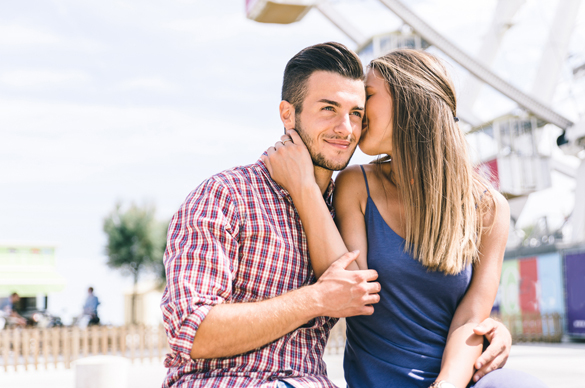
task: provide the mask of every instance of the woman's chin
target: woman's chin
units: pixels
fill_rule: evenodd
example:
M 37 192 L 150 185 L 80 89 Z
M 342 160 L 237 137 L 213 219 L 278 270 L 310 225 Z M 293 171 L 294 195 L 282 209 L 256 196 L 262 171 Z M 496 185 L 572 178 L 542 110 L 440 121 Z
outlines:
M 367 147 L 363 147 L 361 143 L 359 143 L 358 146 L 361 152 L 369 156 L 376 156 L 380 155 L 380 153 L 370 149 Z

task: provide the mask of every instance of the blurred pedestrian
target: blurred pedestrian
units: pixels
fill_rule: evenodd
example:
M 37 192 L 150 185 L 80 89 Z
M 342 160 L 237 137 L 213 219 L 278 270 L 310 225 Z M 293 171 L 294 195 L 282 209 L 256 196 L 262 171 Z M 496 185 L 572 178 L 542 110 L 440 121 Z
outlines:
M 99 324 L 100 320 L 98 315 L 97 308 L 100 303 L 98 298 L 94 295 L 94 291 L 93 287 L 88 287 L 88 295 L 86 299 L 85 303 L 83 307 L 83 314 L 89 317 L 88 325 L 95 325 Z
M 14 305 L 20 301 L 20 297 L 17 292 L 13 292 L 5 301 L 0 304 L 0 315 L 5 319 L 8 324 L 12 324 L 25 327 L 27 322 L 25 318 L 20 315 L 15 309 Z

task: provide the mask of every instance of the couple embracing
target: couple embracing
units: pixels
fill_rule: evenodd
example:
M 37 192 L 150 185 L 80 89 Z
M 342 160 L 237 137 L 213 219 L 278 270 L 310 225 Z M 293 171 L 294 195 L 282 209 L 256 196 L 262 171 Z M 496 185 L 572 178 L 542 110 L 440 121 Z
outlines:
M 457 124 L 455 92 L 450 78 L 440 61 L 426 52 L 400 49 L 370 62 L 366 77 L 357 55 L 339 43 L 325 43 L 306 48 L 289 60 L 284 73 L 280 114 L 286 134 L 254 164 L 238 167 L 211 176 L 189 195 L 170 223 L 165 260 L 167 283 L 161 306 L 171 352 L 165 361 L 168 371 L 164 387 L 335 387 L 327 377 L 323 354 L 331 328 L 340 317 L 347 317 L 347 340 L 344 359 L 345 379 L 349 387 L 531 388 L 544 387 L 535 377 L 502 368 L 510 351 L 511 336 L 502 324 L 488 318 L 498 287 L 509 222 L 507 201 L 474 171 L 468 159 L 465 138 Z M 367 165 L 346 167 L 358 143 L 362 152 L 379 158 Z M 343 169 L 333 184 L 332 173 Z

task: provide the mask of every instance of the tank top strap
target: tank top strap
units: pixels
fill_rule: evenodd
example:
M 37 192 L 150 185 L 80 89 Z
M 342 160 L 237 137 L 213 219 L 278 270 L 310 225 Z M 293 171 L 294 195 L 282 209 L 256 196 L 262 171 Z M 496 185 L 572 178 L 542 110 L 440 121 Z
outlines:
M 370 198 L 370 195 L 368 182 L 366 174 L 364 169 L 362 165 L 360 165 L 360 167 L 362 171 L 364 178 L 367 191 L 368 198 Z

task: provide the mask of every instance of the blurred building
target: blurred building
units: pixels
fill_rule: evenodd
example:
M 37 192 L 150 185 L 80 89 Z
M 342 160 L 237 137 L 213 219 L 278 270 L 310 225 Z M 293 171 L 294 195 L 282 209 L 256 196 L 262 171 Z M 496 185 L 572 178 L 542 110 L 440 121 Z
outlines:
M 48 294 L 63 290 L 65 286 L 65 279 L 56 270 L 55 246 L 44 244 L 0 243 L 0 298 L 6 298 L 15 291 L 22 298 L 16 309 L 22 310 L 33 309 L 48 309 Z
M 153 326 L 162 324 L 162 315 L 160 305 L 163 293 L 164 287 L 160 285 L 158 281 L 142 281 L 137 284 L 135 301 L 136 323 Z M 132 324 L 132 297 L 134 293 L 134 287 L 130 287 L 124 293 L 124 322 L 126 326 Z

